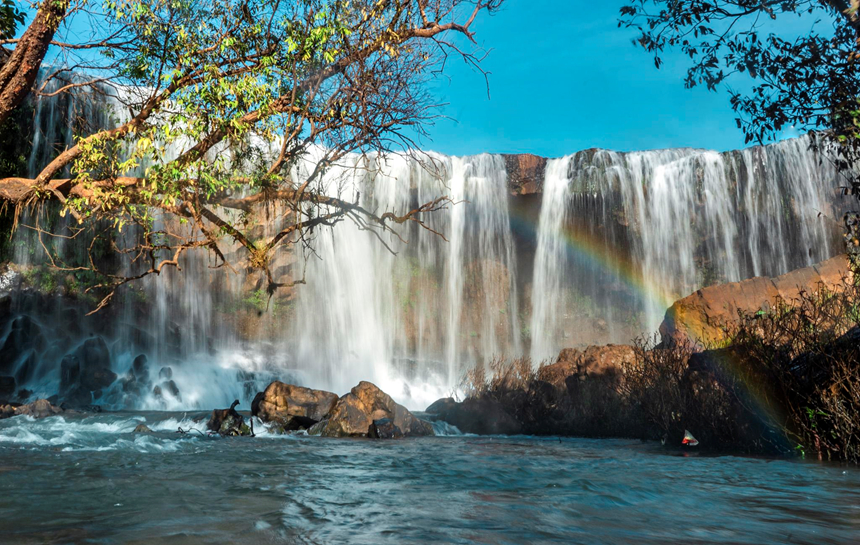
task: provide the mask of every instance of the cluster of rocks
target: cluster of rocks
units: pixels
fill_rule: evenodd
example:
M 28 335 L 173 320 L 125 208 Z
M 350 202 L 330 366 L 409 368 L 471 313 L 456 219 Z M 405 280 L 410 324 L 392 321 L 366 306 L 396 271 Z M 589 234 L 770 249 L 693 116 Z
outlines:
M 68 412 L 63 409 L 52 404 L 48 400 L 40 399 L 27 404 L 10 403 L 4 404 L 0 404 L 0 419 L 9 418 L 15 416 L 28 416 L 38 419 L 59 415 Z
M 126 375 L 121 379 L 122 391 L 131 397 L 141 398 L 150 392 L 156 399 L 163 399 L 166 393 L 178 401 L 182 400 L 181 393 L 173 378 L 173 369 L 169 366 L 161 367 L 156 379 L 151 378 L 147 356 L 141 353 L 134 360 Z
M 122 394 L 112 402 L 132 406 L 141 398 L 150 394 L 157 399 L 162 399 L 169 395 L 179 401 L 183 400 L 178 387 L 172 378 L 173 371 L 170 366 L 161 367 L 156 376 L 150 374 L 147 357 L 143 353 L 137 356 L 125 375 L 120 378 L 114 373 L 110 348 L 102 336 L 92 335 L 77 346 L 67 337 L 51 340 L 42 326 L 29 316 L 21 315 L 10 319 L 9 332 L 0 348 L 0 400 L 14 400 L 20 403 L 27 401 L 32 395 L 31 391 L 21 388 L 23 384 L 55 372 L 58 362 L 60 373 L 59 391 L 50 400 L 68 407 L 81 408 L 93 407 L 119 379 Z M 74 348 L 67 352 L 69 346 Z
M 362 381 L 346 395 L 339 397 L 334 393 L 306 388 L 275 381 L 262 392 L 258 393 L 252 404 L 251 414 L 270 424 L 270 430 L 280 433 L 297 430 L 307 430 L 309 434 L 327 437 L 365 437 L 385 439 L 428 436 L 434 435 L 432 425 L 418 418 L 372 383 Z

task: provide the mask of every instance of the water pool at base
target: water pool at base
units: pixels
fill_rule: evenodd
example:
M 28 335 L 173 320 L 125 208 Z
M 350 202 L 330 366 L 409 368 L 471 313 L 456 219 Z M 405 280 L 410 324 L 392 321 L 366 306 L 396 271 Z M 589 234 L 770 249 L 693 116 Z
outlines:
M 0 421 L 0 542 L 6 544 L 79 543 L 254 544 L 262 543 L 305 544 L 353 543 L 362 544 L 717 543 L 721 544 L 860 543 L 860 469 L 801 461 L 735 457 L 681 456 L 655 444 L 636 441 L 553 438 L 451 436 L 384 442 L 380 441 L 261 435 L 256 438 L 218 439 L 176 433 L 176 428 L 204 427 L 191 413 L 115 413 L 84 417 L 56 417 L 40 420 L 18 417 Z M 130 433 L 142 421 L 156 432 L 146 435 Z

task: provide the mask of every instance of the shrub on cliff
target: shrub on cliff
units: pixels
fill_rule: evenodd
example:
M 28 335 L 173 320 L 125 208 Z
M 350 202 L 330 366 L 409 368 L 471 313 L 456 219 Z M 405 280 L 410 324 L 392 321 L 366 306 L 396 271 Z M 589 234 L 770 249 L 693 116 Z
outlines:
M 645 418 L 651 431 L 673 442 L 689 429 L 706 447 L 750 453 L 785 453 L 793 451 L 820 459 L 860 462 L 860 284 L 847 278 L 839 288 L 803 292 L 793 301 L 777 300 L 770 308 L 753 313 L 741 311 L 738 322 L 726 328 L 727 343 L 722 347 L 695 353 L 690 346 L 673 343 L 657 344 L 653 341 L 637 343 L 637 361 L 626 368 L 624 385 L 626 395 L 633 408 Z
M 822 290 L 816 294 L 803 292 L 797 300 L 789 302 L 779 301 L 771 311 L 745 315 L 733 335 L 733 347 L 743 355 L 744 365 L 738 367 L 738 374 L 750 393 L 774 418 L 778 426 L 800 452 L 823 459 L 860 462 L 860 283 L 846 280 L 838 290 Z
M 617 373 L 597 373 L 578 372 L 576 364 L 565 366 L 565 350 L 557 362 L 550 366 L 546 361 L 534 367 L 529 357 L 510 360 L 496 358 L 485 365 L 479 365 L 467 372 L 461 385 L 467 399 L 493 403 L 516 421 L 523 433 L 537 435 L 560 435 L 594 437 L 646 437 L 645 421 L 634 412 L 624 393 L 623 376 Z

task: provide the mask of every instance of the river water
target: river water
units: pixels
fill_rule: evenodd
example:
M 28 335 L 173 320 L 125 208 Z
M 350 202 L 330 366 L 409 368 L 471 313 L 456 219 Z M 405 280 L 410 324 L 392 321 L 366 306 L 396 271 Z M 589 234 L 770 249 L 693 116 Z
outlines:
M 0 421 L 0 542 L 5 544 L 80 543 L 147 543 L 424 544 L 447 543 L 517 544 L 550 543 L 810 543 L 857 543 L 860 539 L 860 471 L 854 468 L 800 461 L 687 455 L 667 451 L 658 444 L 635 441 L 513 437 L 446 436 L 390 442 L 260 434 L 257 438 L 217 439 L 176 433 L 176 428 L 204 427 L 192 419 L 204 413 L 115 413 L 84 417 L 56 417 L 40 420 L 18 417 Z M 155 430 L 150 436 L 130 433 L 142 421 Z

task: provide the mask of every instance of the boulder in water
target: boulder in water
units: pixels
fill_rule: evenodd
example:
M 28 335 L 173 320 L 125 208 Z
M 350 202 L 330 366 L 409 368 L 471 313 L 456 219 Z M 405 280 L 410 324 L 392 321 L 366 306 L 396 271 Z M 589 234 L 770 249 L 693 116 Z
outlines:
M 0 418 L 5 418 L 22 415 L 29 416 L 38 419 L 58 415 L 64 413 L 63 409 L 52 404 L 47 400 L 41 399 L 25 405 L 6 405 L 0 408 Z
M 245 424 L 244 417 L 235 410 L 235 407 L 239 405 L 239 401 L 235 400 L 229 409 L 218 410 L 214 410 L 210 419 L 207 424 L 207 429 L 213 432 L 216 432 L 224 436 L 249 436 L 253 435 L 248 425 Z
M 274 381 L 264 391 L 257 394 L 254 399 L 251 406 L 251 414 L 265 422 L 272 423 L 286 431 L 302 429 L 306 429 L 324 419 L 328 413 L 332 410 L 338 399 L 336 394 L 325 391 L 306 388 Z
M 172 373 L 172 368 L 168 366 L 167 366 L 160 368 L 159 374 L 159 378 L 161 379 L 165 379 L 170 380 L 172 377 L 173 371 Z
M 361 382 L 348 393 L 340 398 L 327 416 L 310 430 L 309 434 L 330 437 L 368 437 L 375 421 L 387 419 L 401 432 L 403 437 L 428 436 L 434 435 L 432 427 L 429 423 L 417 418 L 404 407 L 396 403 L 386 394 L 371 382 Z
M 461 432 L 482 435 L 514 435 L 522 433 L 522 427 L 516 419 L 506 412 L 501 402 L 488 398 L 468 398 L 462 402 L 457 402 L 451 398 L 445 398 L 435 402 L 425 410 L 428 414 L 432 414 L 438 419 L 457 427 Z
M 152 433 L 152 431 L 149 427 L 142 423 L 137 425 L 133 431 L 133 433 L 144 433 L 142 434 Z

